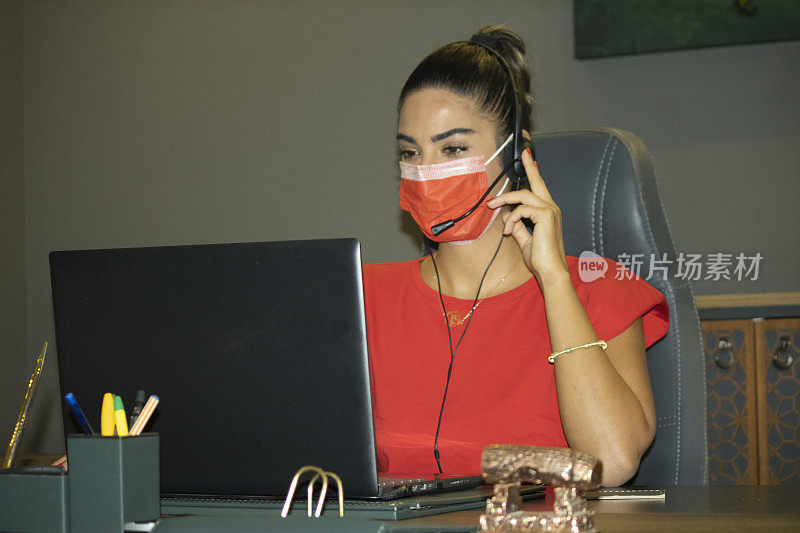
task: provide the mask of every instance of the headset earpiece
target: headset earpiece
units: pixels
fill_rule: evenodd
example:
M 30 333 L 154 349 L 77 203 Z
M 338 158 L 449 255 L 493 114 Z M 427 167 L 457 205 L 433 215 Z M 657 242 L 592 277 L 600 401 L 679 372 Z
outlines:
M 533 150 L 533 145 L 531 140 L 523 137 L 522 145 L 521 147 L 520 156 L 525 150 L 530 149 L 531 151 L 531 155 L 534 155 Z M 534 159 L 535 161 L 535 156 Z
M 533 145 L 530 139 L 525 138 L 521 137 L 522 140 L 518 154 L 516 156 L 517 161 L 514 166 L 514 171 L 517 175 L 517 179 L 520 180 L 527 176 L 524 166 L 521 159 L 522 153 L 526 150 L 530 149 L 531 154 L 535 162 L 535 157 Z
M 514 181 L 517 186 L 516 188 L 518 189 L 521 182 L 526 178 L 527 174 L 525 170 L 524 165 L 521 158 L 522 156 L 522 152 L 530 146 L 530 143 L 523 142 L 520 146 L 518 151 L 515 150 L 515 162 L 511 173 Z

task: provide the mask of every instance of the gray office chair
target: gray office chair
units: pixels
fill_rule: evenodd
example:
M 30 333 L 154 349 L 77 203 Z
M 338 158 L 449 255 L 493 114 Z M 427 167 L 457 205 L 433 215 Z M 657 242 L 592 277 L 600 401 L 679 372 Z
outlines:
M 650 156 L 642 141 L 629 132 L 616 129 L 586 129 L 535 133 L 533 137 L 540 169 L 552 196 L 562 211 L 565 247 L 568 255 L 579 256 L 585 249 L 615 260 L 622 254 L 643 254 L 642 278 L 648 274 L 651 254 L 660 259 L 665 252 L 668 260 L 676 260 L 677 253 L 662 206 Z M 631 481 L 631 485 L 698 485 L 707 483 L 707 462 L 705 371 L 699 322 L 690 283 L 675 276 L 676 265 L 672 263 L 666 280 L 658 274 L 647 281 L 664 294 L 670 308 L 670 329 L 667 335 L 647 350 L 647 360 L 654 396 L 658 424 L 654 443 L 642 459 L 638 473 Z

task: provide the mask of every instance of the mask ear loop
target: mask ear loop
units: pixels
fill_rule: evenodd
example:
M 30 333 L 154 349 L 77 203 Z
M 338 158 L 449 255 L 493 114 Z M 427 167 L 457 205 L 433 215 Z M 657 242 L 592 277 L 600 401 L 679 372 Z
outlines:
M 509 135 L 509 136 L 496 151 L 485 163 L 487 165 L 499 155 L 502 151 L 514 137 L 513 133 Z M 502 195 L 504 191 L 510 181 L 506 172 L 506 180 L 503 185 L 503 186 L 496 196 Z
M 491 161 L 495 159 L 513 138 L 514 134 L 513 133 L 509 135 L 509 136 L 501 145 L 492 156 L 490 156 L 488 160 L 486 160 L 485 164 L 488 165 Z
M 510 181 L 508 177 L 506 177 L 506 181 L 504 182 L 503 186 L 496 196 L 497 197 L 503 194 L 504 191 L 509 182 Z

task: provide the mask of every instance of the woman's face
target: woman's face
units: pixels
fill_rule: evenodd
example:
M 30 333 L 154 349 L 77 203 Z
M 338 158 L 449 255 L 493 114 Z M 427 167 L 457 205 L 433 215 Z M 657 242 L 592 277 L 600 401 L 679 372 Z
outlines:
M 428 88 L 419 90 L 408 95 L 399 113 L 397 138 L 399 160 L 408 163 L 422 165 L 441 163 L 462 158 L 483 155 L 487 160 L 496 150 L 496 126 L 492 118 L 480 112 L 475 104 L 469 99 L 455 94 L 445 89 Z M 493 181 L 502 169 L 499 155 L 487 165 L 487 175 L 489 182 Z M 503 179 L 495 188 L 502 187 Z

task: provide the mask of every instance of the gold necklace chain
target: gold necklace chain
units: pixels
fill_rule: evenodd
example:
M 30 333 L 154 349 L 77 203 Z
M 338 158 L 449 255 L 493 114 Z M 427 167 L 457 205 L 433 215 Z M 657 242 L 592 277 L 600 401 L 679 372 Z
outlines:
M 485 298 L 484 299 L 478 300 L 471 309 L 465 316 L 461 317 L 458 311 L 452 310 L 447 312 L 446 315 L 443 311 L 443 315 L 447 318 L 448 327 L 452 328 L 461 325 L 466 321 Z M 509 276 L 516 266 L 515 262 L 511 267 L 507 273 L 501 279 L 489 292 L 489 293 L 493 292 L 499 288 L 508 276 Z M 434 279 L 438 279 L 436 273 L 434 273 Z

